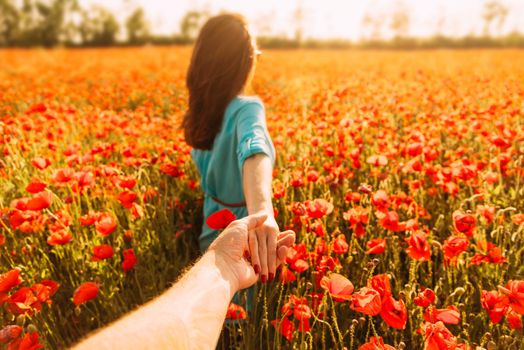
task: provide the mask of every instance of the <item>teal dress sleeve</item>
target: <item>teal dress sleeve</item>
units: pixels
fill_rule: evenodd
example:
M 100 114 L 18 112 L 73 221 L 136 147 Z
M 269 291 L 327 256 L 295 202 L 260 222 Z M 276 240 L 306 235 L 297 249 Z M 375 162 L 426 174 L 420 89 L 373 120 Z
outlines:
M 275 150 L 271 138 L 267 129 L 265 117 L 265 111 L 263 105 L 258 101 L 254 101 L 244 106 L 238 111 L 236 132 L 237 142 L 237 154 L 239 173 L 242 174 L 243 165 L 246 159 L 253 155 L 262 153 L 268 156 L 274 165 L 275 159 Z

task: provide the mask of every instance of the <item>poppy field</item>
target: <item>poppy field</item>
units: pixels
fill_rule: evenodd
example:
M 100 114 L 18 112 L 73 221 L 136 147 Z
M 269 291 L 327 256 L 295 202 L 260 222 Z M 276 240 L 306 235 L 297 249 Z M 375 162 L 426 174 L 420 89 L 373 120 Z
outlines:
M 298 239 L 273 282 L 256 284 L 254 304 L 250 311 L 232 303 L 227 318 L 244 321 L 226 323 L 229 335 L 220 339 L 219 348 L 260 349 L 523 349 L 524 290 L 524 64 L 524 52 L 516 50 L 391 52 L 383 51 L 296 51 L 266 51 L 260 59 L 252 89 L 265 103 L 268 126 L 277 154 L 273 185 L 274 209 L 281 229 L 294 229 Z M 202 194 L 197 173 L 179 127 L 186 105 L 185 75 L 191 48 L 143 48 L 64 50 L 0 50 L 0 349 L 62 349 L 164 291 L 200 253 L 196 242 L 202 222 Z

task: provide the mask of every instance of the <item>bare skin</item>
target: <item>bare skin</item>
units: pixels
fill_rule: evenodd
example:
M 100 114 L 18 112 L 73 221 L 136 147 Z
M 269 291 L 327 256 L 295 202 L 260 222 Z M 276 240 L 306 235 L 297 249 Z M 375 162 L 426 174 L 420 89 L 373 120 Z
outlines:
M 267 215 L 266 221 L 260 226 L 249 232 L 249 247 L 252 254 L 252 263 L 256 272 L 260 274 L 261 281 L 264 282 L 273 280 L 276 272 L 277 262 L 276 249 L 277 241 L 277 237 L 280 231 L 278 225 L 275 220 L 272 203 L 272 189 L 271 185 L 273 168 L 270 158 L 264 154 L 256 154 L 245 161 L 243 167 L 243 188 L 245 195 L 247 208 L 249 215 L 258 214 L 263 214 Z
M 258 279 L 251 265 L 244 257 L 249 248 L 248 241 L 248 232 L 261 228 L 267 220 L 266 214 L 260 215 L 252 215 L 232 223 L 222 232 L 199 261 L 172 287 L 159 297 L 153 300 L 114 323 L 90 336 L 75 347 L 75 349 L 95 349 L 99 350 L 119 348 L 128 349 L 210 349 L 215 347 L 224 321 L 228 306 L 234 294 L 239 290 L 253 285 Z M 279 233 L 275 252 L 278 264 L 285 259 L 289 248 L 294 244 L 295 234 L 291 231 Z

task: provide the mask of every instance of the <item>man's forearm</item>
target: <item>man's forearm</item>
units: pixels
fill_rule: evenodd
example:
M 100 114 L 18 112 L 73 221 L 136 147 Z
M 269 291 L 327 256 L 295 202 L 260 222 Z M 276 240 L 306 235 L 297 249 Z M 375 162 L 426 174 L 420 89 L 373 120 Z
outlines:
M 176 285 L 168 290 L 160 297 L 154 300 L 120 320 L 104 329 L 77 346 L 77 349 L 94 349 L 98 350 L 119 348 L 134 349 L 158 349 L 162 348 L 177 349 L 204 349 L 215 348 L 230 300 L 238 288 L 228 271 L 213 251 L 208 251 L 195 265 Z
M 245 160 L 243 167 L 243 187 L 245 195 L 247 208 L 249 214 L 264 212 L 273 217 L 272 196 L 272 166 L 270 158 L 264 154 L 257 154 Z

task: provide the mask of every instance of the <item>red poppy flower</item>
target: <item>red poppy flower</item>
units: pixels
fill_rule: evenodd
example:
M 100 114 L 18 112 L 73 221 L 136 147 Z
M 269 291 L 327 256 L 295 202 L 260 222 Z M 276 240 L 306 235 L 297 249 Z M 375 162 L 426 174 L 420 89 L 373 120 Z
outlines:
M 91 211 L 89 211 L 89 213 L 80 217 L 79 220 L 80 224 L 83 226 L 87 226 L 94 225 L 97 221 L 100 215 L 101 214 Z
M 126 191 L 122 192 L 118 195 L 117 199 L 122 206 L 127 209 L 131 208 L 138 196 L 135 192 L 130 191 Z
M 316 199 L 312 201 L 307 201 L 305 204 L 307 213 L 310 218 L 320 219 L 321 218 L 325 216 L 330 214 L 333 210 L 333 204 L 324 199 Z
M 103 236 L 107 236 L 116 230 L 117 226 L 117 222 L 111 214 L 107 213 L 100 213 L 98 217 L 96 222 L 95 227 L 98 233 Z
M 421 261 L 428 261 L 430 257 L 431 253 L 429 244 L 426 239 L 426 235 L 423 231 L 418 231 L 413 233 L 409 238 L 406 238 L 406 242 L 407 242 L 409 246 L 406 250 L 409 256 L 416 260 Z
M 344 235 L 340 234 L 332 243 L 332 251 L 336 254 L 344 254 L 348 252 L 349 246 Z
M 377 217 L 379 218 L 379 222 L 382 227 L 387 230 L 392 230 L 390 231 L 396 232 L 401 231 L 402 227 L 400 226 L 399 225 L 399 216 L 397 212 L 395 211 L 389 211 L 384 213 L 382 212 L 377 212 Z
M 505 287 L 499 286 L 499 290 L 507 296 L 509 300 L 509 304 L 513 310 L 521 314 L 524 314 L 524 280 L 510 280 Z
M 311 310 L 308 305 L 304 304 L 305 303 L 301 303 L 297 305 L 296 305 L 293 312 L 294 318 L 300 321 L 305 321 L 309 320 L 312 316 L 312 314 Z
M 105 244 L 101 244 L 103 245 L 98 245 L 93 247 L 93 252 L 92 261 L 96 262 L 97 261 L 111 258 L 113 255 L 113 248 L 111 245 Z
M 442 322 L 438 322 L 434 324 L 429 322 L 424 325 L 423 329 L 425 337 L 425 350 L 432 350 L 455 349 L 457 345 L 457 340 L 449 330 L 445 326 Z
M 388 160 L 385 156 L 381 155 L 373 155 L 367 158 L 367 163 L 376 166 L 384 166 L 388 164 Z
M 432 289 L 427 288 L 423 288 L 418 294 L 413 300 L 414 304 L 419 306 L 425 308 L 434 303 L 436 298 L 436 296 Z
M 72 240 L 72 236 L 70 231 L 67 229 L 61 229 L 63 230 L 58 230 L 50 234 L 47 239 L 47 243 L 52 246 L 59 245 L 64 245 L 68 243 Z
M 511 216 L 511 221 L 516 225 L 520 225 L 524 224 L 524 213 L 520 213 Z
M 386 211 L 389 205 L 389 198 L 387 194 L 384 190 L 378 190 L 372 195 L 371 202 L 379 211 Z
M 26 190 L 26 191 L 32 194 L 35 194 L 44 191 L 44 189 L 48 186 L 44 182 L 38 179 L 34 179 L 27 185 Z
M 471 258 L 470 265 L 478 265 L 483 263 L 487 263 L 502 264 L 508 261 L 502 254 L 501 249 L 494 244 L 490 242 L 484 241 L 477 241 L 477 246 L 482 252 L 476 254 Z
M 61 168 L 63 169 L 59 169 L 55 170 L 52 176 L 52 180 L 54 183 L 58 185 L 62 185 L 66 184 L 72 180 L 74 176 L 74 170 L 70 168 Z
M 7 293 L 13 288 L 19 285 L 22 281 L 20 277 L 20 270 L 18 269 L 13 269 L 1 275 L 0 276 L 0 293 Z
M 379 337 L 371 336 L 368 342 L 359 347 L 358 350 L 395 350 L 395 348 L 394 347 L 390 345 L 384 344 L 382 337 Z
M 437 309 L 433 307 L 428 307 L 425 312 L 423 316 L 425 321 L 429 322 L 434 323 L 441 321 L 446 324 L 451 324 L 455 325 L 459 323 L 461 318 L 459 311 L 455 306 L 451 305 L 444 309 Z
M 492 206 L 482 205 L 478 205 L 477 208 L 477 212 L 484 217 L 487 223 L 490 224 L 492 223 L 495 217 L 495 212 L 496 208 Z
M 40 102 L 32 105 L 27 109 L 25 113 L 27 114 L 42 113 L 46 112 L 47 110 L 47 108 L 44 103 Z
M 352 283 L 345 277 L 337 273 L 333 273 L 328 276 L 330 277 L 324 276 L 320 283 L 321 288 L 329 292 L 335 301 L 342 302 L 351 300 L 351 295 L 354 291 L 354 287 Z
M 281 270 L 279 276 L 279 280 L 280 282 L 285 284 L 290 283 L 296 280 L 296 276 L 294 274 L 287 266 L 283 265 L 282 264 Z
M 27 332 L 22 339 L 17 339 L 9 345 L 9 346 L 8 350 L 15 350 L 13 349 L 22 350 L 35 350 L 40 349 L 44 347 L 43 345 L 39 343 L 39 334 L 36 332 Z
M 123 256 L 124 258 L 122 262 L 122 267 L 125 272 L 129 271 L 136 265 L 137 259 L 133 249 L 131 248 L 123 251 Z
M 380 315 L 385 322 L 391 327 L 398 329 L 405 329 L 408 317 L 407 312 L 406 306 L 402 300 L 396 301 L 391 295 L 382 299 L 382 308 L 380 312 Z
M 452 215 L 454 226 L 457 231 L 465 234 L 466 236 L 471 237 L 476 226 L 476 219 L 474 215 L 462 212 L 461 210 L 456 210 Z
M 489 291 L 481 290 L 481 304 L 483 308 L 487 311 L 492 323 L 496 324 L 500 322 L 508 310 L 509 305 L 509 301 L 508 297 L 503 294 L 496 291 Z
M 368 249 L 366 252 L 368 254 L 380 254 L 384 253 L 386 246 L 386 240 L 381 238 L 377 238 L 371 240 L 366 243 L 366 245 Z
M 0 343 L 2 344 L 6 344 L 10 343 L 16 339 L 20 336 L 23 330 L 21 326 L 15 325 L 8 325 L 0 330 Z
M 132 216 L 134 220 L 135 220 L 144 216 L 144 208 L 136 203 L 132 203 L 130 210 Z
M 128 176 L 123 176 L 115 177 L 114 180 L 115 185 L 116 185 L 122 188 L 126 188 L 126 189 L 130 190 L 136 185 L 137 181 L 135 177 L 136 176 L 130 175 Z
M 452 260 L 456 257 L 462 253 L 466 251 L 469 245 L 469 241 L 466 237 L 453 236 L 449 236 L 444 242 L 443 247 L 444 255 L 447 260 Z
M 48 191 L 43 191 L 41 192 L 36 194 L 28 201 L 27 205 L 27 209 L 30 210 L 39 211 L 43 209 L 49 208 L 52 202 L 52 193 Z
M 381 297 L 378 291 L 367 287 L 365 287 L 360 290 L 351 296 L 351 301 L 352 303 L 351 308 L 359 312 L 372 316 L 378 315 L 381 311 L 382 307 Z
M 182 176 L 184 175 L 184 171 L 175 165 L 173 164 L 165 163 L 160 166 L 160 170 L 161 172 L 173 177 L 177 178 Z
M 509 325 L 511 329 L 517 329 L 515 330 L 523 329 L 522 315 L 521 317 L 518 313 L 511 311 L 507 316 L 507 320 Z
M 47 158 L 40 157 L 36 157 L 31 160 L 31 164 L 36 168 L 40 170 L 46 169 L 51 163 L 51 161 Z
M 226 314 L 226 318 L 232 320 L 243 320 L 247 319 L 247 314 L 245 310 L 242 306 L 232 303 L 230 303 Z
M 82 284 L 75 290 L 75 291 L 73 295 L 73 301 L 76 306 L 80 305 L 95 298 L 98 294 L 99 290 L 99 286 L 96 283 L 92 282 L 86 282 Z
M 370 287 L 378 292 L 381 296 L 381 298 L 386 298 L 392 295 L 392 293 L 389 276 L 386 274 L 380 274 L 374 276 L 370 279 L 368 283 L 368 287 Z
M 236 215 L 229 209 L 225 208 L 218 211 L 212 214 L 207 218 L 206 223 L 210 228 L 216 230 L 220 230 L 224 229 L 232 222 L 236 219 Z
M 281 334 L 289 341 L 291 341 L 293 337 L 293 335 L 295 331 L 295 327 L 293 323 L 286 316 L 285 318 L 280 321 L 281 320 L 272 320 L 271 323 L 275 328 Z

